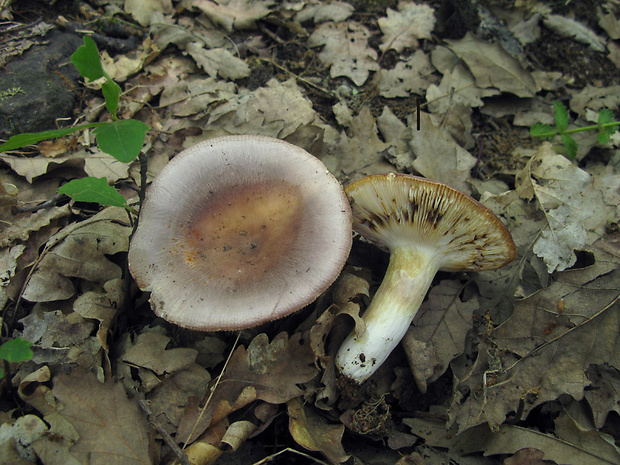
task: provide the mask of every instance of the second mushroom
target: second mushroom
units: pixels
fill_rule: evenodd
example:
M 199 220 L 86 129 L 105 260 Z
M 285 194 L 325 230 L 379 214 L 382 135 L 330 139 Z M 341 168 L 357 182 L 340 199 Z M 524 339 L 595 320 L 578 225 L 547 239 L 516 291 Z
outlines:
M 446 185 L 413 176 L 397 174 L 367 176 L 344 189 L 352 205 L 353 229 L 363 237 L 390 253 L 389 265 L 384 278 L 363 316 L 365 328 L 357 328 L 345 339 L 336 356 L 336 366 L 345 376 L 358 383 L 364 382 L 379 368 L 402 339 L 417 313 L 437 271 L 479 271 L 500 268 L 516 258 L 515 246 L 508 230 L 492 212 L 474 199 Z

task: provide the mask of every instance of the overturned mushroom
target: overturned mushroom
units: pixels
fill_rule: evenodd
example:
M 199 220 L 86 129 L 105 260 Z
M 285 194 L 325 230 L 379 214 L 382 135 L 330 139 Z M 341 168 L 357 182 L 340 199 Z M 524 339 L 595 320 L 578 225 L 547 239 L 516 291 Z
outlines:
M 320 161 L 299 147 L 276 139 L 258 136 L 229 136 L 207 140 L 180 153 L 158 174 L 149 189 L 129 252 L 129 268 L 140 288 L 151 293 L 151 305 L 158 315 L 180 326 L 201 330 L 229 330 L 249 327 L 290 314 L 310 303 L 334 281 L 345 263 L 351 244 L 351 217 L 349 204 L 341 186 Z
M 374 373 L 401 340 L 414 318 L 438 270 L 453 271 L 478 271 L 500 268 L 516 258 L 516 250 L 510 234 L 501 222 L 484 206 L 470 197 L 446 185 L 410 175 L 387 174 L 366 177 L 349 185 L 345 190 L 352 205 L 353 229 L 363 237 L 390 252 L 390 262 L 384 278 L 363 316 L 366 331 L 354 332 L 345 339 L 336 356 L 336 366 L 344 375 L 361 384 Z

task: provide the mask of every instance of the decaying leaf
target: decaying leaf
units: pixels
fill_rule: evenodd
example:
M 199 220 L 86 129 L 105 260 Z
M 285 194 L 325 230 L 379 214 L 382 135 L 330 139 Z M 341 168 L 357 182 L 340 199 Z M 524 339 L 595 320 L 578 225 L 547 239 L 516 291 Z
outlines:
M 205 0 L 192 1 L 192 7 L 200 9 L 210 20 L 224 28 L 229 33 L 236 29 L 250 29 L 255 27 L 255 22 L 269 14 L 269 8 L 274 2 L 270 0 L 221 0 L 217 1 Z
M 90 336 L 96 326 L 93 322 L 83 318 L 78 313 L 70 313 L 66 316 L 61 310 L 47 311 L 39 305 L 38 309 L 20 320 L 25 327 L 21 337 L 33 343 L 33 362 L 54 365 L 61 365 L 71 366 L 76 364 L 85 369 L 95 368 L 100 362 L 98 354 L 102 346 L 96 337 Z
M 433 69 L 427 55 L 422 50 L 417 50 L 413 55 L 406 60 L 398 62 L 395 67 L 389 70 L 381 69 L 377 74 L 378 86 L 381 95 L 386 98 L 407 97 L 410 93 L 419 94 L 423 94 L 424 92 L 435 79 L 432 75 Z
M 313 451 L 319 451 L 325 455 L 329 460 L 335 463 L 341 463 L 346 461 L 350 457 L 346 453 L 341 443 L 343 434 L 345 428 L 343 424 L 330 424 L 313 410 L 304 406 L 303 401 L 301 397 L 297 397 L 287 402 L 287 406 L 289 418 L 289 431 L 297 443 L 307 449 Z
M 180 348 L 166 349 L 171 338 L 157 332 L 144 332 L 137 337 L 135 344 L 128 348 L 122 356 L 122 360 L 129 364 L 150 369 L 160 376 L 166 373 L 172 373 L 186 368 L 193 364 L 196 358 L 198 352 L 194 349 L 188 348 Z
M 596 33 L 581 23 L 575 20 L 560 15 L 550 14 L 544 16 L 544 22 L 545 26 L 551 29 L 558 34 L 564 37 L 569 37 L 587 45 L 594 50 L 598 52 L 602 52 L 605 51 L 605 43 L 603 39 L 596 35 Z
M 387 18 L 381 18 L 377 21 L 384 35 L 380 49 L 384 52 L 391 49 L 401 52 L 405 47 L 410 47 L 414 48 L 418 46 L 418 39 L 426 38 L 430 38 L 430 34 L 434 28 L 435 22 L 434 9 L 426 5 L 401 0 L 398 5 L 398 11 L 388 8 L 387 11 Z
M 17 418 L 10 424 L 4 422 L 0 428 L 0 446 L 11 442 L 15 444 L 15 448 L 11 448 L 13 452 L 17 451 L 19 455 L 15 454 L 17 458 L 9 458 L 6 450 L 1 457 L 0 460 L 3 464 L 11 465 L 24 463 L 25 464 L 36 462 L 36 454 L 31 444 L 44 435 L 48 431 L 48 427 L 37 415 L 29 414 Z M 23 462 L 19 462 L 20 456 Z
M 201 416 L 196 404 L 189 406 L 177 432 L 177 441 L 182 442 L 191 442 L 204 431 L 212 423 L 216 423 L 232 412 L 258 399 L 274 404 L 281 404 L 304 393 L 297 384 L 307 382 L 316 376 L 318 372 L 314 365 L 314 355 L 307 340 L 303 339 L 301 334 L 297 333 L 290 337 L 285 333 L 280 333 L 270 343 L 266 334 L 257 335 L 247 348 L 241 346 L 234 352 L 214 394 Z
M 352 119 L 349 133 L 341 133 L 334 147 L 331 151 L 338 162 L 335 172 L 348 177 L 354 172 L 358 178 L 364 175 L 375 174 L 390 171 L 390 167 L 383 159 L 383 153 L 389 146 L 378 137 L 375 121 L 368 107 L 364 107 L 357 116 Z
M 517 191 L 521 197 L 530 200 L 535 198 L 544 217 L 546 225 L 535 242 L 533 248 L 534 253 L 545 261 L 549 273 L 559 270 L 563 270 L 573 265 L 577 259 L 573 251 L 581 249 L 587 244 L 593 243 L 604 231 L 609 218 L 618 215 L 618 195 L 611 186 L 620 184 L 620 177 L 614 175 L 607 181 L 610 188 L 594 187 L 592 177 L 586 172 L 574 165 L 566 158 L 555 153 L 549 143 L 543 143 L 536 154 L 529 160 L 526 166 L 517 176 Z
M 356 22 L 350 21 L 345 23 L 323 23 L 312 34 L 308 41 L 310 47 L 324 46 L 319 55 L 321 62 L 330 67 L 330 73 L 332 77 L 344 76 L 348 77 L 358 86 L 363 85 L 368 78 L 370 71 L 378 71 L 377 54 L 368 44 L 370 33 L 366 27 Z
M 415 380 L 421 392 L 426 392 L 428 383 L 435 381 L 444 373 L 451 361 L 463 352 L 465 345 L 465 335 L 471 329 L 473 312 L 478 308 L 478 301 L 475 297 L 466 302 L 461 301 L 460 295 L 464 287 L 455 281 L 443 281 L 438 285 L 432 288 L 426 301 L 420 307 L 419 315 L 407 332 L 403 339 L 402 344 L 408 357 Z
M 206 49 L 203 44 L 196 42 L 187 44 L 186 49 L 189 54 L 196 62 L 209 76 L 214 77 L 217 75 L 225 79 L 239 79 L 243 77 L 247 77 L 250 73 L 250 68 L 244 61 L 234 55 L 229 51 L 223 48 Z
M 481 88 L 475 85 L 475 80 L 471 73 L 461 64 L 457 64 L 450 71 L 444 72 L 443 77 L 439 85 L 431 84 L 426 90 L 426 98 L 429 104 L 428 107 L 432 113 L 441 113 L 449 111 L 454 104 L 459 104 L 475 108 L 480 107 L 484 104 L 482 98 L 500 94 L 499 90 L 492 88 Z
M 59 375 L 55 377 L 52 391 L 59 403 L 58 414 L 75 428 L 79 438 L 70 448 L 69 452 L 72 458 L 79 463 L 113 463 L 130 465 L 151 463 L 149 452 L 149 427 L 142 412 L 136 402 L 128 399 L 121 385 L 110 382 L 103 384 L 98 381 L 94 375 L 79 373 L 81 374 Z M 45 450 L 50 454 L 54 446 L 54 440 L 48 437 L 37 441 L 34 445 L 39 455 Z
M 177 371 L 173 374 L 157 378 L 157 384 L 152 387 L 148 385 L 143 388 L 151 388 L 146 396 L 150 403 L 150 409 L 157 417 L 161 425 L 170 434 L 174 434 L 177 430 L 180 421 L 189 402 L 190 397 L 203 398 L 207 390 L 211 377 L 209 373 L 199 365 L 194 363 L 184 369 Z M 142 378 L 143 370 L 137 375 Z M 145 376 L 145 383 L 151 381 Z
M 460 58 L 464 61 L 475 78 L 476 85 L 481 88 L 493 87 L 503 92 L 512 93 L 520 97 L 532 97 L 536 92 L 536 84 L 532 76 L 516 59 L 511 56 L 497 43 L 491 44 L 468 33 L 462 40 L 447 40 L 449 48 Z
M 121 278 L 122 269 L 105 256 L 127 251 L 129 243 L 128 238 L 130 230 L 126 213 L 123 208 L 107 208 L 88 220 L 68 226 L 55 235 L 49 240 L 35 269 L 23 292 L 23 298 L 32 302 L 44 302 L 67 299 L 75 293 L 74 285 L 70 278 L 75 277 L 98 283 L 103 283 L 115 278 Z
M 601 87 L 587 86 L 581 90 L 573 94 L 569 102 L 571 110 L 580 115 L 584 115 L 587 108 L 597 112 L 605 108 L 616 108 L 620 103 L 620 84 L 607 87 Z
M 394 157 L 394 163 L 402 170 L 419 173 L 428 178 L 445 183 L 464 192 L 470 192 L 470 187 L 466 181 L 475 162 L 475 158 L 459 145 L 445 128 L 440 126 L 440 117 L 420 111 L 420 131 L 417 130 L 417 114 L 408 115 L 406 127 L 386 108 L 378 121 L 381 131 L 389 142 L 401 148 Z M 391 139 L 391 135 L 398 136 L 397 140 Z M 400 141 L 398 139 L 404 139 L 406 146 Z M 400 126 L 399 130 L 394 128 Z
M 296 20 L 301 23 L 302 23 L 311 19 L 317 24 L 327 21 L 340 22 L 344 21 L 350 17 L 354 10 L 354 7 L 349 3 L 338 1 L 333 1 L 329 3 L 314 2 L 307 5 L 305 7 L 301 12 L 296 15 Z
M 163 107 L 169 107 L 172 113 L 176 116 L 188 116 L 197 114 L 206 111 L 211 104 L 218 102 L 225 102 L 235 97 L 236 93 L 236 87 L 234 83 L 222 81 L 215 78 L 205 78 L 200 75 L 192 75 L 165 88 L 160 98 L 160 105 Z
M 170 14 L 173 9 L 171 0 L 126 0 L 124 3 L 125 12 L 129 14 L 139 23 L 143 26 L 149 25 L 151 21 L 151 15 L 156 11 L 163 13 Z
M 513 454 L 524 448 L 533 448 L 544 451 L 544 459 L 568 465 L 591 465 L 614 464 L 618 462 L 620 456 L 611 444 L 599 442 L 597 448 L 592 448 L 592 444 L 585 444 L 581 442 L 570 442 L 562 438 L 557 437 L 551 434 L 545 434 L 536 430 L 510 425 L 502 425 L 496 432 L 492 432 L 489 428 L 483 425 L 469 430 L 461 435 L 457 441 L 457 449 L 460 454 L 469 454 L 476 451 L 484 451 L 484 455 L 505 454 Z
M 300 128 L 318 121 L 318 116 L 312 107 L 312 103 L 303 95 L 293 79 L 282 82 L 272 78 L 265 86 L 252 91 L 246 90 L 240 93 L 234 98 L 229 99 L 210 113 L 207 128 L 222 130 L 229 134 L 259 134 L 284 139 L 289 137 Z
M 508 413 L 518 411 L 524 416 L 534 407 L 566 393 L 580 400 L 584 397 L 584 388 L 591 383 L 587 373 L 591 365 L 609 365 L 618 368 L 620 348 L 617 336 L 620 314 L 619 292 L 617 285 L 620 275 L 619 260 L 597 249 L 592 251 L 597 261 L 591 267 L 558 273 L 555 281 L 548 287 L 517 303 L 512 316 L 504 323 L 490 332 L 488 341 L 483 338 L 478 349 L 478 357 L 472 366 L 453 364 L 453 370 L 457 379 L 456 395 L 450 410 L 451 421 L 458 423 L 460 431 L 484 422 L 495 428 L 504 422 Z M 609 402 L 591 405 L 592 409 L 610 407 Z M 594 413 L 598 419 L 607 413 L 602 411 Z

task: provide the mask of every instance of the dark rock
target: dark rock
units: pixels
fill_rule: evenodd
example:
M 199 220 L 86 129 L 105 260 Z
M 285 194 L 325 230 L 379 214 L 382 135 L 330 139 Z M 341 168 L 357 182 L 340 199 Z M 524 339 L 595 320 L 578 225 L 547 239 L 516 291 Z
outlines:
M 84 41 L 76 35 L 66 33 L 53 29 L 41 41 L 41 45 L 35 45 L 21 57 L 10 62 L 0 72 L 0 138 L 5 139 L 15 134 L 56 129 L 56 118 L 72 117 L 76 98 L 76 91 L 80 75 L 70 61 L 70 57 Z

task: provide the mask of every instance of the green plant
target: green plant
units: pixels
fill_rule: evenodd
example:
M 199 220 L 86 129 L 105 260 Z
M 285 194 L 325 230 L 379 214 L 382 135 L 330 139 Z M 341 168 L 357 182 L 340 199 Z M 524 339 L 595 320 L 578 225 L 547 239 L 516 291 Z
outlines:
M 26 133 L 13 136 L 6 142 L 0 145 L 0 152 L 11 150 L 37 143 L 44 140 L 65 136 L 78 131 L 93 128 L 98 147 L 118 160 L 127 163 L 138 157 L 144 144 L 145 136 L 149 126 L 142 122 L 133 119 L 119 120 L 117 116 L 118 105 L 121 93 L 121 89 L 103 69 L 98 50 L 94 41 L 90 37 L 84 36 L 84 42 L 71 57 L 71 61 L 83 77 L 90 81 L 103 80 L 101 87 L 106 107 L 110 114 L 112 120 L 108 122 L 86 124 L 65 128 L 34 133 Z M 126 199 L 113 187 L 108 185 L 105 178 L 86 177 L 81 179 L 72 180 L 59 188 L 58 192 L 69 196 L 78 201 L 93 202 L 107 206 L 119 206 L 128 209 Z
M 597 140 L 601 144 L 606 144 L 619 125 L 620 121 L 613 121 L 614 115 L 612 111 L 608 109 L 601 109 L 598 114 L 598 119 L 597 124 L 578 128 L 568 129 L 569 117 L 567 108 L 560 102 L 554 100 L 553 104 L 555 111 L 554 117 L 555 123 L 555 127 L 544 124 L 536 124 L 530 128 L 530 136 L 538 138 L 551 139 L 557 136 L 561 137 L 566 153 L 567 157 L 571 159 L 575 159 L 577 154 L 578 144 L 570 134 L 590 130 L 598 130 Z
M 31 360 L 33 356 L 33 353 L 31 349 L 32 343 L 19 337 L 8 340 L 0 346 L 0 360 L 4 360 L 4 368 L 0 368 L 0 380 L 4 378 L 7 367 L 9 362 L 18 362 Z

